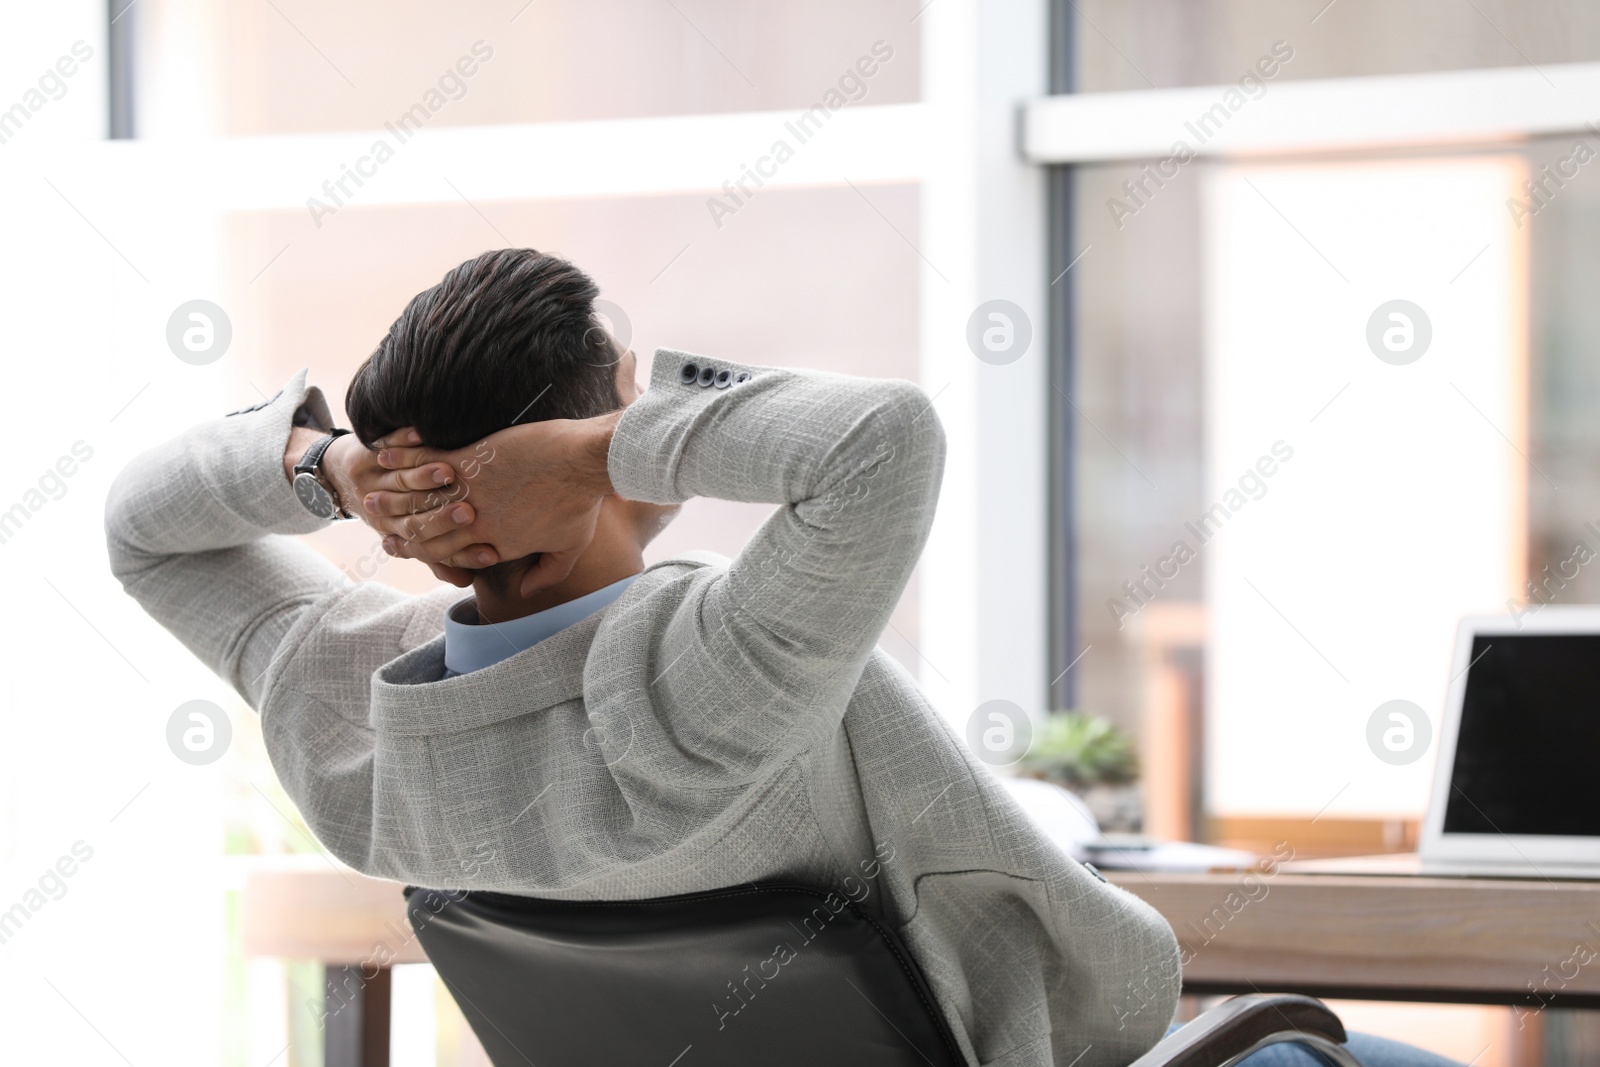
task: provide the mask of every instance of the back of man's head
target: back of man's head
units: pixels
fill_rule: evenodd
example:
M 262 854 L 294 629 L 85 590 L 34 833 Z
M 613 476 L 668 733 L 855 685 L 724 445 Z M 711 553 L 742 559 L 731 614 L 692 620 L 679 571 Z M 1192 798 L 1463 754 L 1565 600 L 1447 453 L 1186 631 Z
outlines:
M 622 406 L 616 383 L 617 347 L 594 313 L 597 286 L 582 270 L 561 258 L 528 248 L 487 252 L 450 270 L 440 283 L 414 297 L 352 380 L 345 398 L 345 410 L 356 435 L 366 445 L 402 427 L 414 427 L 426 446 L 446 450 L 458 449 L 513 424 L 560 418 L 588 418 Z
M 622 351 L 594 314 L 597 286 L 582 270 L 562 259 L 527 248 L 487 252 L 450 270 L 438 284 L 414 297 L 351 381 L 344 405 L 354 434 L 367 445 L 402 427 L 414 427 L 425 446 L 443 450 L 459 449 L 511 425 L 553 419 L 589 418 L 623 406 L 616 380 L 618 358 Z M 515 576 L 537 556 L 487 567 L 476 573 L 504 596 L 515 588 Z

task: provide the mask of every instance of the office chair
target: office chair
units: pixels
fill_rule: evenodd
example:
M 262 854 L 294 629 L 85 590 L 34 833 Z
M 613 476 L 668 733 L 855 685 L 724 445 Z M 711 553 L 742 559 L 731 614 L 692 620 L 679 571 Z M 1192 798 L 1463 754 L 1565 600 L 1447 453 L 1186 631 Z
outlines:
M 408 916 L 424 949 L 496 1067 L 653 1064 L 659 1067 L 791 1067 L 964 1067 L 964 1060 L 918 967 L 893 932 L 839 893 L 800 885 L 754 884 L 681 896 L 639 901 L 554 901 L 495 893 L 405 888 Z M 1253 994 L 1234 998 L 1154 1046 L 1132 1067 L 1227 1067 L 1257 1048 L 1286 1039 L 1314 1046 L 1338 1067 L 1361 1067 L 1342 1045 L 1346 1037 L 1339 1019 L 1316 999 L 1301 996 Z

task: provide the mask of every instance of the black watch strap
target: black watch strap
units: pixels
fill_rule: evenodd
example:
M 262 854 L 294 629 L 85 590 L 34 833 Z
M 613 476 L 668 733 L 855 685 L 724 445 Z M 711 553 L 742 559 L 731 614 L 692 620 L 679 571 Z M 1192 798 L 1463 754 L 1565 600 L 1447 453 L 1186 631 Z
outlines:
M 326 451 L 337 437 L 351 432 L 346 429 L 335 428 L 326 435 L 315 441 L 307 450 L 300 461 L 294 468 L 294 473 L 317 473 L 322 459 Z
M 326 435 L 313 442 L 293 469 L 297 493 L 303 505 L 314 514 L 327 518 L 351 518 L 349 512 L 343 509 L 330 481 L 322 474 L 320 467 L 327 450 L 337 437 L 350 433 L 348 429 L 334 428 Z M 302 475 L 313 479 L 324 489 L 322 494 L 316 494 L 303 480 Z

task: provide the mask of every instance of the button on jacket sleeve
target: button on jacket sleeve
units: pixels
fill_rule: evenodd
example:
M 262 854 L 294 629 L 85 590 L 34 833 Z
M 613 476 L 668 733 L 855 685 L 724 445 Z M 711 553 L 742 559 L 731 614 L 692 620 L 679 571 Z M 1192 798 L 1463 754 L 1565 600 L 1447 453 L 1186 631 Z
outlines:
M 800 748 L 834 733 L 866 660 L 904 589 L 929 533 L 943 468 L 944 440 L 937 416 L 924 392 L 908 382 L 744 366 L 664 349 L 657 351 L 649 390 L 629 408 L 616 428 L 609 454 L 610 479 L 622 497 L 670 504 L 697 496 L 780 505 L 702 597 L 690 600 L 656 647 L 656 705 L 701 710 L 681 726 L 683 740 L 701 756 L 750 769 L 782 747 Z

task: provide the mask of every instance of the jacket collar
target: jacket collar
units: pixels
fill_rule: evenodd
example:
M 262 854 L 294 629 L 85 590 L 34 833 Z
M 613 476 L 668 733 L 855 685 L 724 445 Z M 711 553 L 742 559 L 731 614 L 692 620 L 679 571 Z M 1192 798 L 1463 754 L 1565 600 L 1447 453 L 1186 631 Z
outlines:
M 617 600 L 527 649 L 480 670 L 444 680 L 444 638 L 442 634 L 388 662 L 373 673 L 371 684 L 371 722 L 374 729 L 394 734 L 421 735 L 456 732 L 494 723 L 583 697 L 588 652 L 603 621 L 623 602 L 646 593 L 657 584 L 643 579 L 662 568 L 711 566 L 728 563 L 726 557 L 706 551 L 692 550 L 648 566 Z
M 389 733 L 417 735 L 456 732 L 476 728 L 582 697 L 587 653 L 601 622 L 611 609 L 606 607 L 533 646 L 483 669 L 444 680 L 444 639 L 443 634 L 381 666 L 372 677 L 371 706 L 373 728 Z

